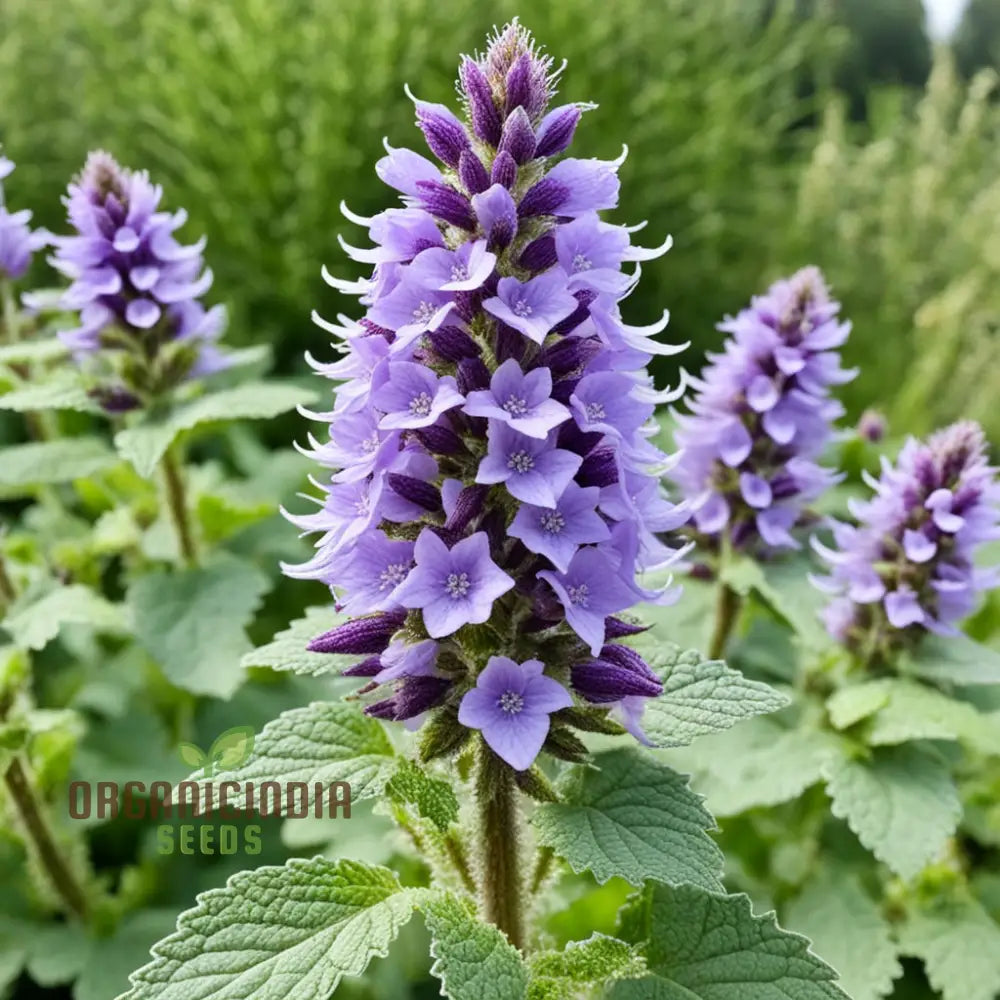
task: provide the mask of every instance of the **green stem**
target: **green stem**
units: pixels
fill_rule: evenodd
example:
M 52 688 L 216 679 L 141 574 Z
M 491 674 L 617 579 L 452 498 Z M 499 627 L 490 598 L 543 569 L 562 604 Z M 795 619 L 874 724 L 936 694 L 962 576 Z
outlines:
M 191 526 L 183 475 L 179 465 L 172 451 L 168 449 L 161 461 L 168 509 L 175 529 L 181 554 L 186 564 L 193 565 L 197 563 L 197 551 Z
M 16 599 L 16 591 L 13 584 L 6 567 L 6 563 L 2 552 L 0 552 L 0 608 L 10 605 Z
M 4 335 L 0 340 L 12 344 L 17 343 L 19 336 L 18 312 L 10 284 L 6 281 L 0 281 L 0 303 L 2 307 L 3 331 Z
M 708 651 L 709 659 L 716 660 L 723 657 L 728 641 L 739 615 L 742 603 L 740 596 L 726 584 L 720 581 L 718 590 L 714 628 Z
M 477 784 L 477 793 L 480 823 L 480 837 L 483 853 L 481 865 L 481 904 L 485 918 L 504 932 L 515 947 L 524 948 L 522 892 L 522 874 L 519 863 L 519 841 L 517 793 L 512 770 L 484 746 L 482 753 Z
M 538 853 L 536 862 L 530 885 L 529 895 L 533 896 L 537 894 L 550 873 L 555 856 L 553 849 L 546 846 L 541 848 Z
M 450 830 L 445 834 L 444 842 L 447 853 L 466 890 L 472 894 L 476 894 L 476 885 L 474 880 L 464 844 L 458 835 L 454 830 Z

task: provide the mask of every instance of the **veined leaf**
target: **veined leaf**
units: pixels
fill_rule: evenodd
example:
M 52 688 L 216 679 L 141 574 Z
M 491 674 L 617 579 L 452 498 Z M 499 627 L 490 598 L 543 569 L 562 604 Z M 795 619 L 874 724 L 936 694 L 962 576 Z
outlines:
M 120 460 L 102 439 L 94 437 L 75 437 L 29 443 L 5 448 L 0 453 L 0 487 L 26 487 L 62 483 L 94 475 L 114 465 Z
M 646 974 L 646 965 L 638 947 L 597 932 L 588 940 L 571 942 L 561 951 L 550 950 L 534 953 L 529 962 L 531 977 L 528 990 L 528 1000 L 573 1000 L 580 995 L 581 986 L 606 986 L 615 980 L 637 978 Z
M 904 659 L 903 668 L 921 678 L 938 684 L 981 685 L 1000 684 L 1000 653 L 965 636 L 950 637 L 926 635 L 914 653 Z
M 390 797 L 415 806 L 419 815 L 430 820 L 440 831 L 446 831 L 451 824 L 458 821 L 459 805 L 453 787 L 446 781 L 432 777 L 417 764 L 406 758 L 400 758 L 395 772 L 385 789 Z
M 40 650 L 57 636 L 64 625 L 88 625 L 98 632 L 121 633 L 129 630 L 129 614 L 125 607 L 109 602 L 101 595 L 81 583 L 53 589 L 36 601 L 23 605 L 19 603 L 3 622 L 3 627 L 22 648 Z
M 309 675 L 338 672 L 357 662 L 360 658 L 356 656 L 310 652 L 307 647 L 310 640 L 347 620 L 346 616 L 340 615 L 330 607 L 314 607 L 306 610 L 305 616 L 291 623 L 288 628 L 276 634 L 271 642 L 245 654 L 241 663 L 245 668 L 260 667 Z
M 95 400 L 90 397 L 78 373 L 67 369 L 61 369 L 43 381 L 30 384 L 0 395 L 0 410 L 20 412 L 40 411 L 55 409 L 67 409 L 93 413 L 103 412 Z

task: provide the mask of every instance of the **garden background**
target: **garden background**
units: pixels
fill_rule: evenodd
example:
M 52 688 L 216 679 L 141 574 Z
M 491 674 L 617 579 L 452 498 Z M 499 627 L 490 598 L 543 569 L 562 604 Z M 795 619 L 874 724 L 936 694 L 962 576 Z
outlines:
M 972 0 L 949 43 L 928 37 L 921 0 L 570 0 L 532 5 L 486 0 L 0 0 L 0 143 L 20 167 L 6 187 L 9 202 L 58 234 L 66 229 L 60 196 L 91 148 L 102 147 L 165 186 L 165 207 L 188 209 L 185 237 L 207 234 L 206 259 L 217 277 L 210 299 L 230 309 L 229 344 L 269 346 L 276 374 L 314 386 L 302 353 L 325 357 L 328 336 L 308 320 L 311 309 L 332 317 L 343 305 L 320 277 L 321 263 L 343 276 L 359 275 L 336 242 L 358 238 L 338 208 L 342 199 L 359 215 L 375 214 L 394 199 L 371 170 L 385 136 L 396 146 L 414 141 L 413 110 L 400 93 L 404 82 L 426 101 L 452 98 L 455 53 L 473 48 L 492 26 L 520 13 L 542 44 L 570 62 L 562 96 L 599 102 L 578 131 L 576 155 L 614 158 L 629 139 L 618 220 L 648 220 L 650 245 L 672 233 L 674 249 L 647 267 L 625 318 L 645 324 L 669 307 L 671 340 L 693 342 L 686 354 L 661 362 L 660 383 L 676 378 L 676 364 L 697 373 L 704 352 L 722 343 L 714 325 L 777 277 L 810 262 L 821 267 L 854 327 L 844 358 L 862 374 L 841 392 L 852 422 L 872 403 L 886 412 L 890 430 L 921 434 L 961 416 L 980 419 L 993 441 L 1000 440 L 998 329 L 1000 325 L 1000 114 L 995 67 L 1000 67 L 1000 1 Z M 260 673 L 230 697 L 183 700 L 152 683 L 152 703 L 83 738 L 83 772 L 97 778 L 145 774 L 170 779 L 186 773 L 163 717 L 190 711 L 203 746 L 229 725 L 255 726 L 324 689 L 321 683 Z M 199 889 L 220 884 L 244 859 L 175 857 L 154 867 L 135 862 L 141 830 L 114 823 L 91 836 L 96 864 L 150 905 L 84 978 L 76 980 L 75 1000 L 108 997 Z M 236 467 L 271 504 L 289 502 L 310 468 L 289 446 L 305 433 L 303 420 L 293 415 L 240 427 L 200 446 L 199 458 Z M 248 629 L 251 641 L 263 644 L 307 607 L 327 600 L 319 586 L 277 580 L 276 562 L 304 552 L 276 512 L 231 544 L 269 566 L 275 586 Z M 404 934 L 391 969 L 380 962 L 373 985 L 344 988 L 387 1000 L 436 995 L 436 986 L 419 980 L 426 953 Z M 613 916 L 622 899 L 613 886 L 576 916 L 568 900 L 562 930 L 569 937 Z M 266 839 L 266 861 L 315 847 L 315 834 L 305 827 Z M 377 817 L 336 835 L 336 849 L 355 853 L 382 835 Z M 19 440 L 24 422 L 9 415 L 0 420 L 0 441 Z M 40 254 L 31 277 L 37 286 L 57 283 Z M 24 976 L 13 987 L 18 998 L 38 994 Z M 48 692 L 57 703 L 64 678 L 54 674 Z

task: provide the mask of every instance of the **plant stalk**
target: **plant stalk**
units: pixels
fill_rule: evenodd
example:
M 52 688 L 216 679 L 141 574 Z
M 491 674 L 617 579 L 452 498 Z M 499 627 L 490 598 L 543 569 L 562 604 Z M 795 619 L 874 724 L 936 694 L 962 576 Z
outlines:
M 742 604 L 742 600 L 739 594 L 726 584 L 720 580 L 717 599 L 714 628 L 708 651 L 709 660 L 717 660 L 723 658 L 727 644 L 740 612 Z
M 477 792 L 482 850 L 481 871 L 481 905 L 485 918 L 503 931 L 515 947 L 524 948 L 524 938 L 522 892 L 522 874 L 519 862 L 519 841 L 517 791 L 511 769 L 484 746 L 482 753 L 477 785 Z
M 5 560 L 1 551 L 0 553 L 0 610 L 10 605 L 16 598 L 16 591 L 7 569 Z
M 193 566 L 197 561 L 197 551 L 191 526 L 183 475 L 172 449 L 168 449 L 161 460 L 168 507 L 178 540 L 181 555 L 186 563 Z

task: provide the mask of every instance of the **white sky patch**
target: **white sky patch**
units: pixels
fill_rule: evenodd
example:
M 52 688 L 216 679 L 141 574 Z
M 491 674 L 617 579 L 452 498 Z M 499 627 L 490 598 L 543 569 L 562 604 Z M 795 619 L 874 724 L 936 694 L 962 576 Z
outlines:
M 924 4 L 927 14 L 928 30 L 933 39 L 946 39 L 952 34 L 959 23 L 968 0 L 924 0 Z

